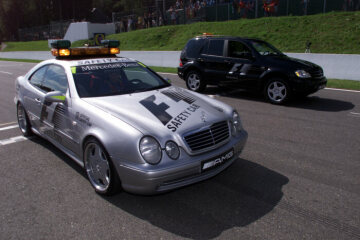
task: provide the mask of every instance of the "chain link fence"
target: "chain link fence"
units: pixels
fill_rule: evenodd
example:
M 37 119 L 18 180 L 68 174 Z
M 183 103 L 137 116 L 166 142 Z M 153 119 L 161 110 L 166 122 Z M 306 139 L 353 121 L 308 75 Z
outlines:
M 116 29 L 116 33 L 132 31 L 137 29 L 141 29 L 166 25 L 187 24 L 202 21 L 224 21 L 245 18 L 254 19 L 252 18 L 285 16 L 297 16 L 324 13 L 334 11 L 353 11 L 360 10 L 360 0 L 155 0 L 155 5 L 144 8 L 133 9 L 130 11 L 112 13 L 112 20 L 115 24 Z M 19 29 L 19 40 L 23 41 L 42 40 L 63 38 L 70 23 L 65 21 L 61 22 L 53 22 L 49 25 L 29 28 Z
M 22 41 L 34 41 L 39 40 L 58 39 L 62 39 L 65 34 L 71 22 L 67 21 L 62 21 L 60 22 L 52 22 L 48 25 L 39 26 L 28 28 L 23 28 L 18 30 L 19 40 Z

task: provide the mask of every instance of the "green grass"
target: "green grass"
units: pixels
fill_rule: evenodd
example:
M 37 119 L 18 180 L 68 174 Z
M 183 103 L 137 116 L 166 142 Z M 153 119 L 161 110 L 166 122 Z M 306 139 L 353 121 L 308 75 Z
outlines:
M 49 51 L 50 49 L 48 46 L 48 41 L 44 40 L 42 41 L 37 41 L 19 42 L 6 42 L 6 48 L 2 50 L 4 51 L 2 52 L 19 51 Z
M 18 59 L 4 58 L 0 58 L 0 61 L 7 61 L 22 62 L 37 63 L 41 62 L 42 60 L 25 59 Z
M 150 68 L 156 72 L 171 73 L 176 73 L 177 75 L 177 68 L 165 67 L 149 66 Z
M 121 41 L 121 50 L 181 50 L 189 39 L 204 32 L 220 35 L 228 35 L 253 37 L 263 39 L 271 43 L 284 52 L 304 52 L 306 41 L 312 41 L 311 51 L 314 53 L 360 54 L 360 11 L 356 12 L 335 12 L 323 14 L 304 16 L 273 17 L 254 19 L 245 19 L 222 22 L 203 22 L 186 25 L 168 26 L 132 31 L 132 32 L 116 34 L 107 36 L 108 39 L 116 39 Z M 47 41 L 37 41 L 35 42 L 8 42 L 5 51 L 48 50 Z M 80 46 L 89 41 L 76 41 L 72 46 Z
M 360 81 L 346 80 L 332 79 L 328 79 L 327 87 L 332 88 L 346 89 L 353 90 L 360 90 Z

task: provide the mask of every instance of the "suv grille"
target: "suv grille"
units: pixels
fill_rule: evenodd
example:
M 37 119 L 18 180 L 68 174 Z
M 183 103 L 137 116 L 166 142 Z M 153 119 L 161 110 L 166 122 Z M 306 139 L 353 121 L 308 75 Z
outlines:
M 323 76 L 323 70 L 320 68 L 315 68 L 309 71 L 310 75 L 314 78 L 322 78 Z
M 210 147 L 215 146 L 223 142 L 228 139 L 230 135 L 229 131 L 229 127 L 226 121 L 222 121 L 209 126 L 209 128 L 184 136 L 184 138 L 186 142 L 192 151 L 197 151 L 205 149 Z

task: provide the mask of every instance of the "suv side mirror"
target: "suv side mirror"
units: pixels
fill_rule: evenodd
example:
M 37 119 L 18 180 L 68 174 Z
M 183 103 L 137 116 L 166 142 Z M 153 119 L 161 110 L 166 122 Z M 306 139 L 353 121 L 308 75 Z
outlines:
M 45 96 L 44 101 L 47 102 L 51 102 L 49 103 L 56 102 L 65 102 L 66 98 L 64 94 L 59 91 L 54 91 L 47 93 Z

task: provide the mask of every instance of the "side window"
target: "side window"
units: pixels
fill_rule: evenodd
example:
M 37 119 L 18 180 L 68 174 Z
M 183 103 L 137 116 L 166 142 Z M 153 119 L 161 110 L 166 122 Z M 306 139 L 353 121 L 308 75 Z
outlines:
M 55 65 L 50 65 L 47 70 L 41 88 L 47 92 L 55 91 L 59 91 L 64 94 L 66 93 L 68 87 L 68 83 L 67 78 L 65 71 L 61 66 Z
M 34 73 L 32 75 L 29 80 L 29 81 L 32 85 L 36 87 L 41 88 L 41 84 L 43 80 L 44 76 L 45 73 L 48 67 L 49 66 L 43 66 Z
M 228 56 L 234 58 L 248 58 L 250 55 L 251 57 L 251 52 L 248 47 L 243 44 L 243 43 L 236 41 L 229 41 L 228 50 Z
M 207 53 L 208 55 L 223 56 L 224 42 L 224 40 L 214 39 L 213 39 L 209 41 L 208 49 Z

